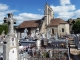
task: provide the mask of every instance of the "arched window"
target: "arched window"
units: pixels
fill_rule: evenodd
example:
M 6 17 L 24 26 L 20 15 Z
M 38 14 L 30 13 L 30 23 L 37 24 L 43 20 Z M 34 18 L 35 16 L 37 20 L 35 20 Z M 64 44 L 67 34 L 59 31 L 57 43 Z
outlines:
M 64 32 L 64 28 L 62 28 L 62 32 Z
M 52 34 L 54 34 L 54 29 L 52 27 Z

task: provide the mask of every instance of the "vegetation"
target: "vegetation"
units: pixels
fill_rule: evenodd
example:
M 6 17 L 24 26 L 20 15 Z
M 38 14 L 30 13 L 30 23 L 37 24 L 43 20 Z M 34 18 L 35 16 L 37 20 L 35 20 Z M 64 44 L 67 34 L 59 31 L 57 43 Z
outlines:
M 8 30 L 8 25 L 4 23 L 1 25 L 0 26 L 0 36 L 3 31 L 4 31 L 5 34 L 7 34 Z
M 77 20 L 73 25 L 72 30 L 74 30 L 74 33 L 80 33 L 80 20 Z

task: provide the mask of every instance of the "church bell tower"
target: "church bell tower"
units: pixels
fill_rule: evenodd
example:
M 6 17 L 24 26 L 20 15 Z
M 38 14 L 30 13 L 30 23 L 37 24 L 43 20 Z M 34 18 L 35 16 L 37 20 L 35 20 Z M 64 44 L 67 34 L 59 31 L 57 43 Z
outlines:
M 45 16 L 46 24 L 46 25 L 50 24 L 50 20 L 54 18 L 53 11 L 53 9 L 46 3 L 45 7 L 44 14 L 46 17 Z

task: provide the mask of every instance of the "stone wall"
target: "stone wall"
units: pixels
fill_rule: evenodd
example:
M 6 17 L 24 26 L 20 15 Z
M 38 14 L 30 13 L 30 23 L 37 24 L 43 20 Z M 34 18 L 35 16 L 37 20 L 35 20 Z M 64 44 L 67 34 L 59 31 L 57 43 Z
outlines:
M 58 27 L 58 32 L 59 36 L 63 36 L 67 34 L 70 34 L 69 28 L 69 24 L 59 24 Z M 64 32 L 62 32 L 62 29 L 64 29 Z
M 46 27 L 45 23 L 47 22 L 43 21 L 40 31 L 40 33 L 42 33 L 46 34 Z

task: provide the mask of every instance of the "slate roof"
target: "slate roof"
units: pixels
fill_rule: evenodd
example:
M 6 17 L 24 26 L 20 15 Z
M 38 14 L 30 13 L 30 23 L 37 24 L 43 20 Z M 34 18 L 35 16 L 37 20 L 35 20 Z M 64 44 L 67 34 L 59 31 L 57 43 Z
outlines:
M 28 21 L 24 21 L 17 27 L 20 28 L 29 28 L 32 27 L 30 28 L 34 27 L 38 27 L 41 22 L 41 20 L 30 20 Z
M 49 25 L 47 26 L 58 26 L 60 24 L 67 24 L 69 23 L 65 21 L 60 18 L 55 18 L 51 20 Z

